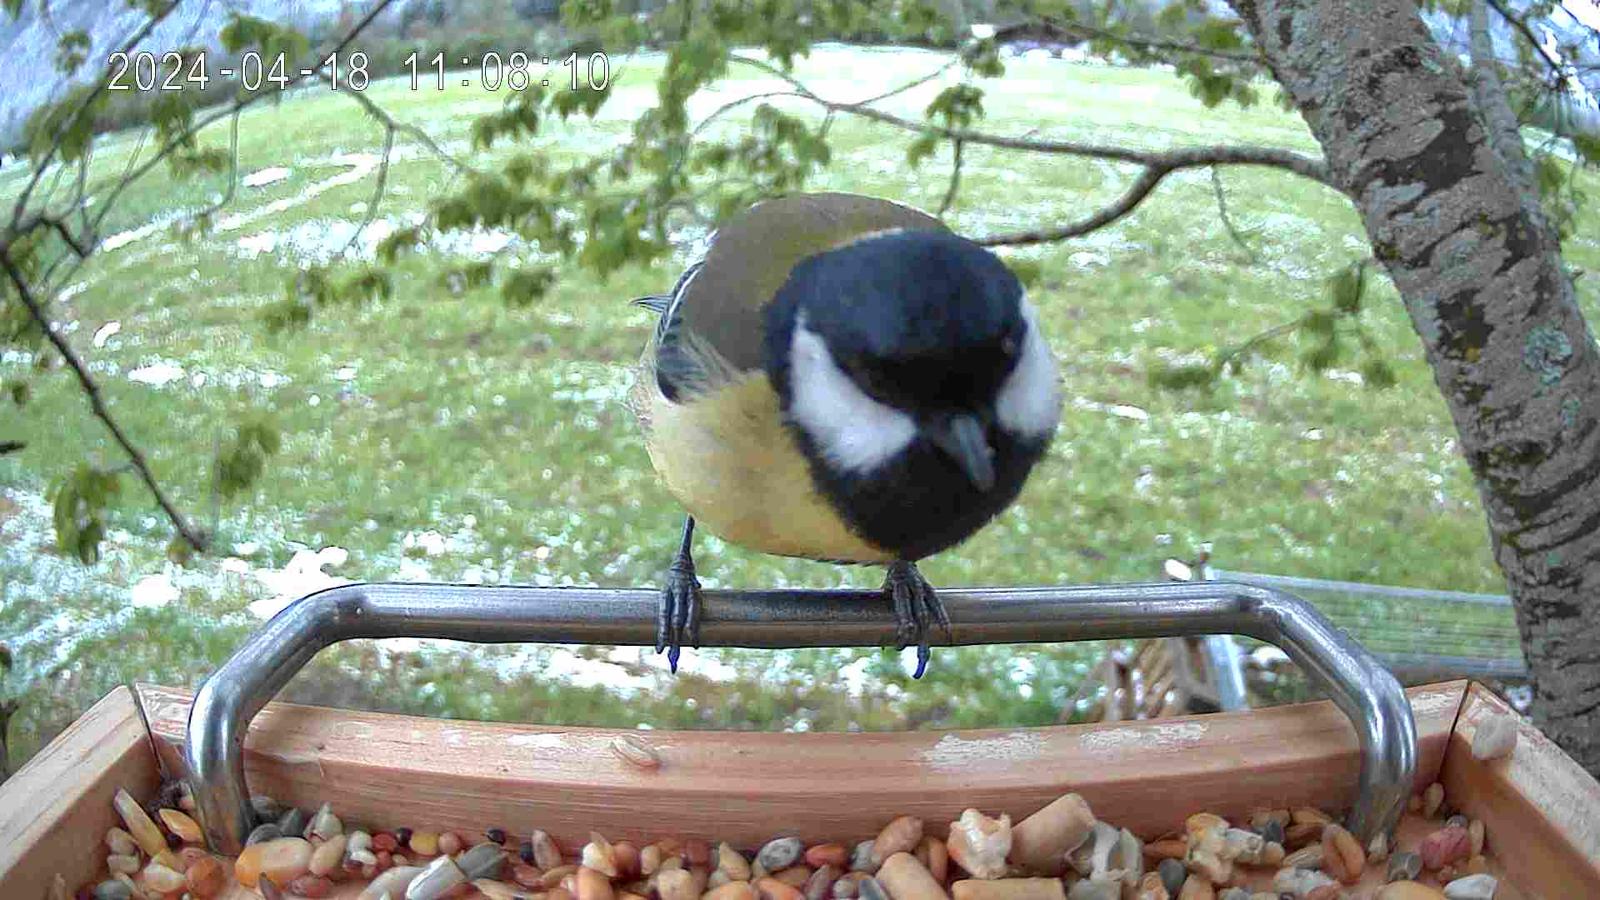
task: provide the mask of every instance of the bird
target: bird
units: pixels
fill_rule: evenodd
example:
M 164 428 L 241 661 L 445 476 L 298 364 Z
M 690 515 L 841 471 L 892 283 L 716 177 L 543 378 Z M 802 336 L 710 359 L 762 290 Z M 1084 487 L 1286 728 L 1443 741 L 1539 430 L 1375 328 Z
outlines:
M 696 524 L 731 543 L 770 554 L 828 562 L 887 566 L 882 595 L 892 609 L 898 648 L 917 645 L 917 679 L 927 668 L 933 625 L 953 644 L 949 615 L 916 563 L 965 540 L 1012 503 L 1060 424 L 1061 390 L 1058 366 L 1018 278 L 993 252 L 955 233 L 933 215 L 890 200 L 845 193 L 805 193 L 764 200 L 737 213 L 714 232 L 704 255 L 685 269 L 671 291 L 634 300 L 658 315 L 628 395 L 654 469 L 687 513 L 680 542 L 659 594 L 655 652 L 666 650 L 674 673 L 684 644 L 699 647 L 702 602 L 692 549 Z

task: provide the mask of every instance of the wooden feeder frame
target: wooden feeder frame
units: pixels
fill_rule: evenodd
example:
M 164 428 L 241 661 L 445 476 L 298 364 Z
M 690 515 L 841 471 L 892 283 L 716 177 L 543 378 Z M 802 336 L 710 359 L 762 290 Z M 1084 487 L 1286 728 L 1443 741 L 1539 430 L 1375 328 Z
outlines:
M 122 787 L 146 801 L 167 773 L 188 779 L 214 850 L 236 850 L 249 789 L 304 808 L 329 803 L 348 822 L 460 830 L 544 828 L 570 850 L 595 829 L 613 839 L 711 838 L 749 847 L 782 832 L 810 841 L 869 838 L 891 814 L 909 814 L 943 824 L 970 806 L 1019 819 L 1068 790 L 1082 794 L 1100 816 L 1150 840 L 1181 826 L 1183 815 L 1203 809 L 1240 819 L 1259 809 L 1304 805 L 1352 812 L 1346 822 L 1364 836 L 1390 830 L 1412 794 L 1439 780 L 1457 811 L 1484 821 L 1513 898 L 1600 898 L 1600 785 L 1525 721 L 1510 759 L 1478 762 L 1469 748 L 1483 717 L 1516 714 L 1490 691 L 1459 681 L 1402 691 L 1393 678 L 1309 605 L 1283 593 L 1221 581 L 1117 586 L 950 591 L 943 594 L 959 645 L 1235 633 L 1278 644 L 1335 701 L 1156 721 L 999 730 L 842 733 L 663 732 L 465 722 L 272 703 L 268 699 L 323 646 L 357 637 L 434 637 L 485 642 L 527 641 L 648 645 L 654 643 L 655 591 L 401 585 L 346 585 L 303 598 L 272 619 L 194 694 L 162 687 L 117 688 L 0 788 L 0 899 L 43 900 L 57 873 L 74 886 L 95 876 L 106 852 L 100 836 L 117 821 L 110 798 Z M 875 592 L 706 592 L 703 644 L 711 647 L 874 646 L 890 640 L 894 624 Z M 617 745 L 624 738 L 646 744 L 660 764 L 644 766 Z

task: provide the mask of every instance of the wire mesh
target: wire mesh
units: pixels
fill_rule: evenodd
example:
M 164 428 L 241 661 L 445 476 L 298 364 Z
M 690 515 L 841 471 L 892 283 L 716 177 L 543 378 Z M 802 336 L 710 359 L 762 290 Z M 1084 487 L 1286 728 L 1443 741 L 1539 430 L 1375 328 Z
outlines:
M 1234 571 L 1211 568 L 1210 578 L 1290 591 L 1317 606 L 1330 619 L 1353 636 L 1396 672 L 1446 673 L 1480 677 L 1515 678 L 1525 677 L 1526 669 L 1510 598 L 1504 595 L 1432 590 Z

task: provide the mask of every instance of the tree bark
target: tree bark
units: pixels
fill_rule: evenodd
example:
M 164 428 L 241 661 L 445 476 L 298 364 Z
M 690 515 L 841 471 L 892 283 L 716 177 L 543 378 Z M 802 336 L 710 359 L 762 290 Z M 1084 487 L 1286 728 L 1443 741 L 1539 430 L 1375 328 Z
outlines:
M 1533 199 L 1536 206 L 1537 187 L 1533 180 L 1532 169 L 1521 135 L 1517 117 L 1511 106 L 1500 76 L 1489 25 L 1489 0 L 1471 0 L 1469 28 L 1472 69 L 1469 83 L 1476 103 L 1488 127 L 1489 143 L 1517 181 L 1525 196 Z
M 1453 418 L 1464 454 L 1476 477 L 1498 561 L 1506 576 L 1535 687 L 1535 723 L 1590 771 L 1600 773 L 1600 352 L 1579 307 L 1557 240 L 1514 159 L 1508 162 L 1495 147 L 1492 113 L 1477 106 L 1466 72 L 1434 42 L 1411 0 L 1230 0 L 1327 154 L 1335 181 L 1355 202 L 1374 250 L 1399 290 Z

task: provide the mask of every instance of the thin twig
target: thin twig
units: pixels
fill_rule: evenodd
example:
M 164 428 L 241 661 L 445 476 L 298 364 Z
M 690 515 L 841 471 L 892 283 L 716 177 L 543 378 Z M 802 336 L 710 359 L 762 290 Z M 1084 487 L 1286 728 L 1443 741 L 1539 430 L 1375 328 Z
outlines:
M 1245 255 L 1250 263 L 1254 264 L 1259 261 L 1257 255 L 1245 240 L 1243 235 L 1235 225 L 1229 213 L 1226 197 L 1219 169 L 1214 164 L 1210 169 L 1212 182 L 1220 219 L 1233 240 Z
M 1308 315 L 1301 315 L 1259 332 L 1237 345 L 1220 354 L 1214 361 L 1213 365 L 1215 370 L 1220 373 L 1229 362 L 1253 350 L 1260 345 L 1297 330 L 1306 323 Z
M 329 59 L 337 56 L 395 0 L 378 0 L 363 18 L 329 50 L 317 52 L 316 58 L 322 61 L 308 73 L 298 73 L 290 77 L 283 87 L 274 91 L 261 90 L 249 94 L 194 122 L 157 151 L 155 155 L 121 180 L 102 204 L 102 208 L 94 226 L 97 230 L 122 192 L 157 165 L 193 134 L 267 97 L 281 97 L 290 88 L 307 79 L 324 74 Z M 364 98 L 360 92 L 350 91 L 350 96 Z
M 1088 40 L 1098 39 L 1107 40 L 1142 50 L 1165 50 L 1231 61 L 1260 64 L 1262 60 L 1258 54 L 1244 53 L 1206 48 L 1195 44 L 1117 34 L 1111 31 L 1077 23 L 1071 23 L 1047 17 L 1040 21 L 1064 33 L 1075 35 Z M 1013 32 L 1025 29 L 1024 24 L 1006 30 Z
M 978 243 L 988 246 L 1011 246 L 1054 242 L 1084 235 L 1107 225 L 1131 213 L 1167 175 L 1179 170 L 1226 164 L 1257 164 L 1284 168 L 1309 177 L 1316 177 L 1301 169 L 1308 167 L 1321 167 L 1321 164 L 1295 154 L 1258 148 L 1211 147 L 1186 149 L 1153 154 L 1128 189 L 1119 198 L 1084 219 L 1059 227 L 998 234 L 975 239 Z M 1291 157 L 1292 161 L 1279 157 Z
M 448 163 L 459 172 L 469 172 L 472 168 L 442 148 L 431 135 L 419 127 L 396 119 L 363 92 L 357 91 L 342 92 L 351 97 L 369 114 L 391 131 L 405 134 L 421 144 L 434 155 Z M 330 81 L 330 76 L 324 72 L 318 74 L 323 81 Z
M 958 139 L 953 142 L 953 164 L 948 187 L 937 214 L 942 219 L 953 205 L 959 189 L 963 162 L 964 141 Z
M 56 231 L 60 237 L 78 258 L 86 257 L 92 250 L 92 245 L 86 245 L 80 242 L 65 222 L 58 218 L 50 217 L 40 217 L 37 221 L 40 226 Z
M 1131 163 L 1168 170 L 1214 164 L 1258 165 L 1285 169 L 1332 187 L 1337 187 L 1325 163 L 1321 160 L 1288 150 L 1265 147 L 1222 145 L 1165 151 L 1152 151 L 1120 146 L 1056 140 L 1041 140 L 997 135 L 965 129 L 953 129 L 908 119 L 868 107 L 834 101 L 819 96 L 797 79 L 760 60 L 733 54 L 732 61 L 768 72 L 785 80 L 809 101 L 831 111 L 849 114 L 914 132 L 993 147 L 1049 154 L 1072 155 Z
M 1487 0 L 1488 6 L 1517 31 L 1542 58 L 1551 72 L 1551 86 L 1557 88 L 1565 82 L 1565 66 L 1548 52 L 1525 19 L 1513 13 L 1499 0 Z
M 220 433 L 213 433 L 213 448 L 211 472 L 210 497 L 210 531 L 211 535 L 218 535 L 220 528 L 220 513 L 222 489 L 221 482 L 220 450 L 221 438 Z
M 235 110 L 232 116 L 230 127 L 229 171 L 226 189 L 219 199 L 197 214 L 196 218 L 213 215 L 231 203 L 236 194 L 239 179 L 238 175 L 239 159 L 238 145 L 239 123 L 241 114 L 239 110 Z
M 162 509 L 184 540 L 197 551 L 204 551 L 206 544 L 205 536 L 195 532 L 162 491 L 142 454 L 123 431 L 104 404 L 99 387 L 64 336 L 57 331 L 34 296 L 24 275 L 7 253 L 0 252 L 0 263 L 13 285 L 16 295 L 37 326 L 54 346 L 76 377 L 83 392 L 88 398 L 94 415 L 104 423 Z
M 43 157 L 38 163 L 33 175 L 15 202 L 12 218 L 14 223 L 21 219 L 33 191 L 61 148 L 65 134 L 58 133 Z M 63 120 L 64 126 L 62 132 L 72 127 L 88 108 L 107 88 L 112 78 L 112 68 L 108 65 L 105 72 L 78 104 L 69 117 Z M 147 37 L 155 27 L 176 9 L 178 0 L 174 0 L 152 16 L 121 45 L 120 52 L 129 52 Z
M 872 105 L 894 97 L 926 84 L 942 76 L 961 61 L 959 57 L 949 61 L 927 74 L 868 98 L 846 104 L 855 107 L 863 107 Z
M 1166 175 L 1173 171 L 1173 167 L 1146 166 L 1124 194 L 1115 201 L 1085 218 L 1071 224 L 1054 228 L 1018 231 L 977 238 L 975 242 L 987 246 L 1013 246 L 1055 242 L 1083 235 L 1104 227 L 1129 214 L 1147 197 Z
M 10 774 L 8 733 L 10 720 L 19 707 L 18 701 L 11 699 L 0 701 L 0 782 L 6 781 Z
M 353 233 L 346 244 L 339 252 L 338 256 L 342 258 L 348 255 L 357 244 L 362 234 L 374 221 L 380 204 L 384 196 L 394 141 L 395 131 L 394 127 L 385 125 L 384 141 L 382 154 L 375 179 L 374 193 L 369 203 L 363 220 Z
M 802 99 L 809 99 L 794 91 L 773 91 L 754 94 L 734 99 L 724 104 L 709 114 L 691 130 L 689 136 L 691 140 L 700 135 L 703 130 L 722 116 L 731 111 L 754 101 L 782 97 L 792 97 Z
M 114 208 L 122 192 L 149 172 L 191 137 L 225 118 L 234 117 L 234 127 L 237 128 L 237 118 L 243 109 L 269 96 L 279 96 L 290 87 L 314 75 L 323 76 L 329 58 L 342 52 L 393 0 L 381 0 L 328 52 L 319 52 L 317 58 L 323 61 L 309 75 L 296 74 L 278 91 L 257 91 L 238 98 L 207 115 L 196 120 L 157 150 L 153 156 L 135 168 L 131 157 L 129 167 L 99 205 L 99 211 L 87 232 L 91 235 L 97 235 L 107 216 Z M 411 130 L 443 158 L 456 165 L 460 163 L 433 143 L 431 138 L 418 129 L 397 124 L 398 128 Z M 14 230 L 17 234 L 25 234 L 39 225 L 38 216 L 15 223 Z M 348 92 L 383 117 L 387 115 L 360 92 Z M 84 261 L 79 257 L 62 277 L 63 282 L 70 280 Z M 0 253 L 5 250 L 6 244 L 0 240 Z
M 764 71 L 789 83 L 795 92 L 832 113 L 846 113 L 910 131 L 940 137 L 960 143 L 968 142 L 1001 148 L 1049 154 L 1072 155 L 1138 164 L 1143 170 L 1120 198 L 1082 220 L 1063 226 L 998 234 L 976 239 L 985 246 L 1022 245 L 1060 241 L 1092 232 L 1130 214 L 1169 173 L 1183 169 L 1222 165 L 1259 165 L 1287 170 L 1337 189 L 1327 165 L 1321 160 L 1290 151 L 1275 148 L 1221 145 L 1160 151 L 1068 141 L 1055 141 L 1003 136 L 963 129 L 953 129 L 903 118 L 870 107 L 832 101 L 818 95 L 796 77 L 764 61 L 732 53 L 730 60 Z

